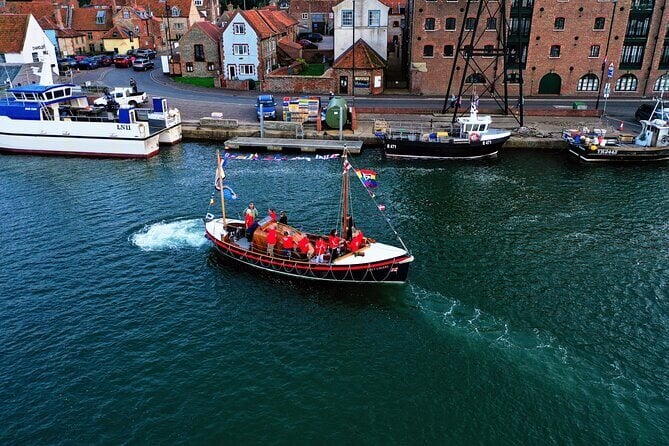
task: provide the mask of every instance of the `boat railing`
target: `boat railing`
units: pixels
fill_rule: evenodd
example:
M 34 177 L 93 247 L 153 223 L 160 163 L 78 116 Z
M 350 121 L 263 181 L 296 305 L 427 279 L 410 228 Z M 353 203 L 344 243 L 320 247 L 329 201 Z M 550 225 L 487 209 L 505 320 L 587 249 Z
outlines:
M 432 133 L 446 133 L 453 135 L 455 135 L 453 124 L 440 121 L 421 122 L 413 121 L 385 121 L 385 131 L 383 132 L 388 138 L 406 140 L 418 140 L 421 135 Z

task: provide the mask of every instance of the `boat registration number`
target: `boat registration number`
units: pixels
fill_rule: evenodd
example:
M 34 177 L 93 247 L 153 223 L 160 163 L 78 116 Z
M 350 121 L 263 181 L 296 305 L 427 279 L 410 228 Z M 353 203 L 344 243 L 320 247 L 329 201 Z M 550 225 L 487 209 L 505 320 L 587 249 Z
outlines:
M 617 150 L 613 149 L 597 149 L 597 153 L 603 155 L 617 155 Z
M 131 125 L 129 124 L 117 124 L 117 129 L 120 130 L 131 130 Z
M 386 149 L 395 149 L 397 148 L 395 144 L 386 144 Z

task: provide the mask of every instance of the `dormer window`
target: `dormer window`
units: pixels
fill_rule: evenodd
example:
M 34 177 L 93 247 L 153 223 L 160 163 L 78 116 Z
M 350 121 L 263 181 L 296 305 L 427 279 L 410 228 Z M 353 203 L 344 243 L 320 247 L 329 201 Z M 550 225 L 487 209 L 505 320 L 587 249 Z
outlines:
M 130 18 L 130 14 L 128 10 L 123 10 L 123 17 L 124 19 L 128 19 Z
M 106 11 L 102 10 L 96 12 L 96 24 L 105 24 L 106 20 Z
M 175 6 L 171 8 L 171 14 L 173 17 L 177 17 L 180 16 L 180 9 L 176 6 Z

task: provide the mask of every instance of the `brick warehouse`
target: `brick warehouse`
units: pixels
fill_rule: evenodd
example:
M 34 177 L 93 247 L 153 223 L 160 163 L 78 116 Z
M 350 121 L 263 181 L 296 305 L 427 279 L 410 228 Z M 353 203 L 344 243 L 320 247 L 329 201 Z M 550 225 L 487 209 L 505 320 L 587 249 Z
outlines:
M 508 62 L 509 96 L 518 96 L 518 60 L 513 58 L 519 55 L 523 74 L 525 95 L 562 95 L 594 97 L 608 81 L 608 69 L 604 74 L 602 84 L 602 63 L 614 63 L 614 75 L 611 81 L 611 97 L 649 96 L 669 87 L 669 15 L 667 0 L 511 0 L 506 3 L 506 17 L 508 25 L 508 47 L 512 55 Z M 471 2 L 468 17 L 464 17 L 467 0 L 414 0 L 409 9 L 410 34 L 409 84 L 412 94 L 445 95 L 461 27 L 466 26 L 464 37 L 468 35 L 467 29 L 472 28 L 478 7 L 478 2 Z M 499 2 L 488 0 L 478 22 L 476 49 L 499 48 L 498 34 L 502 26 L 502 19 L 499 15 Z M 484 67 L 486 79 L 494 79 L 503 69 L 503 59 L 477 55 L 479 66 Z M 465 62 L 461 56 L 458 61 L 453 84 L 457 90 Z M 495 82 L 497 92 L 502 91 L 502 77 Z M 467 78 L 475 83 L 478 79 L 469 69 Z

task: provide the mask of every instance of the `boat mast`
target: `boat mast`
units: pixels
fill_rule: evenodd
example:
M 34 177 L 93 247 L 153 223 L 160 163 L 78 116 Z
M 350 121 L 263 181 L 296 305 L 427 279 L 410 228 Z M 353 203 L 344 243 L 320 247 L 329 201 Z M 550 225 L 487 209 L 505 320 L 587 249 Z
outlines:
M 225 230 L 226 222 L 226 218 L 225 207 L 224 196 L 223 183 L 224 175 L 223 170 L 221 165 L 221 161 L 220 150 L 217 150 L 217 176 L 220 180 L 220 188 L 219 188 L 221 204 L 222 212 L 223 227 Z
M 348 172 L 351 166 L 347 159 L 347 147 L 348 146 L 344 145 L 343 152 L 343 163 L 342 186 L 342 198 L 341 196 L 342 210 L 341 230 L 340 234 L 344 237 L 346 236 L 347 226 L 347 214 L 349 205 L 348 201 L 348 188 L 349 184 L 348 179 Z

